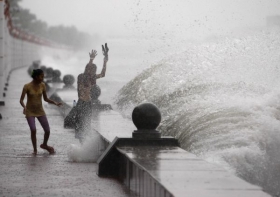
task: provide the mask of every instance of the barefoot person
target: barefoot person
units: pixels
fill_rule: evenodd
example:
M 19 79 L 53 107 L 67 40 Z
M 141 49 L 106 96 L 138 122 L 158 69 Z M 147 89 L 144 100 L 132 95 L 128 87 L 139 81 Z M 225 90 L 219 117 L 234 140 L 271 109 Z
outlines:
M 97 54 L 96 50 L 92 50 L 89 54 L 90 58 L 89 63 L 86 65 L 84 73 L 79 74 L 78 77 L 77 83 L 78 95 L 78 101 L 76 107 L 76 120 L 75 133 L 75 137 L 79 139 L 81 143 L 84 141 L 86 134 L 90 131 L 91 127 L 91 116 L 92 112 L 91 93 L 92 88 L 96 85 L 96 80 L 100 78 L 105 77 L 106 69 L 106 65 L 108 61 L 108 52 L 109 50 L 106 42 L 105 47 L 102 44 L 102 49 L 104 57 L 103 66 L 102 70 L 100 74 L 96 74 L 97 67 L 93 62 L 93 61 L 97 55 Z
M 24 85 L 22 93 L 20 99 L 20 104 L 22 105 L 23 109 L 23 114 L 25 114 L 27 121 L 31 131 L 31 139 L 34 151 L 33 154 L 37 155 L 37 144 L 36 133 L 35 118 L 37 118 L 43 128 L 45 133 L 44 136 L 43 144 L 40 145 L 41 148 L 46 150 L 50 153 L 54 153 L 55 152 L 53 147 L 47 145 L 48 140 L 50 135 L 50 129 L 48 121 L 44 110 L 42 104 L 42 96 L 46 102 L 59 106 L 63 104 L 62 103 L 58 103 L 48 98 L 46 92 L 46 87 L 44 82 L 43 84 L 44 74 L 43 70 L 39 69 L 36 69 L 32 71 L 32 75 L 30 76 L 34 79 L 31 82 Z M 25 106 L 24 99 L 26 94 L 27 96 L 27 102 Z

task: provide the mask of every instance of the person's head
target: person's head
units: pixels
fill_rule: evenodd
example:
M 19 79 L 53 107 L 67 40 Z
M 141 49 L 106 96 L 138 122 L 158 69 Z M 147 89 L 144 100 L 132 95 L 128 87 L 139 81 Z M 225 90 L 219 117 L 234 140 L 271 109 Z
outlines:
M 84 74 L 89 75 L 95 75 L 96 74 L 97 66 L 94 64 L 88 64 L 85 68 Z
M 38 82 L 42 82 L 44 79 L 44 74 L 43 70 L 39 69 L 34 69 L 32 72 L 31 77 Z

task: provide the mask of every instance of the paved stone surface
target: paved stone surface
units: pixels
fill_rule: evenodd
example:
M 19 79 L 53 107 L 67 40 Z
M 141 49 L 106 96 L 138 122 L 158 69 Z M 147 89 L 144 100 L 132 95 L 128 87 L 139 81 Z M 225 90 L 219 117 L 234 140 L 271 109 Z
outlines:
M 132 120 L 124 119 L 119 113 L 112 110 L 107 110 L 109 111 L 104 111 L 93 117 L 92 122 L 92 128 L 103 136 L 106 140 L 106 141 L 111 142 L 115 139 L 116 136 L 121 137 L 132 137 L 132 136 L 133 131 L 137 129 L 133 123 Z
M 60 114 L 54 107 L 45 103 L 44 106 L 51 128 L 51 133 L 49 141 L 49 145 L 54 146 L 57 154 L 51 155 L 38 147 L 42 142 L 44 133 L 38 121 L 36 121 L 37 133 L 38 155 L 32 156 L 32 147 L 29 128 L 22 112 L 22 108 L 19 103 L 20 96 L 23 85 L 31 80 L 27 74 L 25 67 L 12 72 L 5 98 L 5 106 L 0 106 L 0 112 L 3 118 L 0 122 L 0 192 L 0 196 L 109 196 L 120 197 L 127 196 L 131 196 L 123 185 L 113 179 L 101 178 L 96 175 L 98 167 L 97 163 L 76 163 L 68 161 L 67 151 L 70 144 L 78 144 L 79 142 L 75 139 L 73 130 L 63 128 L 63 120 Z

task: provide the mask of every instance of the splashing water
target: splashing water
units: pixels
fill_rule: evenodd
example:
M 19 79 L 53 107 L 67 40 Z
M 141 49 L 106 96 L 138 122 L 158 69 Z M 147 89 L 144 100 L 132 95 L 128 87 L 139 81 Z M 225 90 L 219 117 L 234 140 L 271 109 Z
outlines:
M 104 145 L 100 135 L 95 132 L 88 136 L 87 137 L 83 143 L 78 145 L 79 144 L 71 144 L 68 148 L 68 159 L 73 162 L 96 162 L 104 150 L 105 149 L 105 145 Z
M 206 160 L 220 165 L 244 179 L 254 184 L 260 185 L 266 191 L 275 196 L 280 196 L 280 79 L 280 29 L 274 29 L 255 32 L 248 35 L 231 38 L 227 37 L 219 40 L 209 42 L 199 45 L 190 45 L 186 51 L 171 56 L 141 73 L 120 90 L 115 102 L 124 116 L 131 118 L 131 112 L 135 106 L 143 102 L 152 102 L 158 106 L 162 114 L 162 122 L 158 129 L 165 135 L 171 135 L 179 139 L 182 148 L 193 153 Z

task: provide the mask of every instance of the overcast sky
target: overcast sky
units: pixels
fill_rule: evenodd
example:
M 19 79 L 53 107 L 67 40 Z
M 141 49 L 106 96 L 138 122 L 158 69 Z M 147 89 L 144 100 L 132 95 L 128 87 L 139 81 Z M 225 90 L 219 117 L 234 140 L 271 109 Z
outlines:
M 189 37 L 197 37 L 228 32 L 235 28 L 244 27 L 264 26 L 266 16 L 273 15 L 280 15 L 280 0 L 23 0 L 20 4 L 22 7 L 27 8 L 40 19 L 47 22 L 50 25 L 73 25 L 85 32 L 112 35 L 123 35 L 125 36 L 129 34 L 168 37 L 175 35 Z

